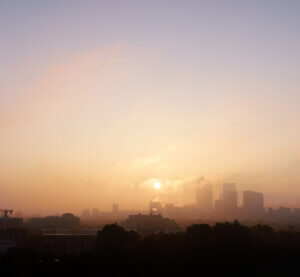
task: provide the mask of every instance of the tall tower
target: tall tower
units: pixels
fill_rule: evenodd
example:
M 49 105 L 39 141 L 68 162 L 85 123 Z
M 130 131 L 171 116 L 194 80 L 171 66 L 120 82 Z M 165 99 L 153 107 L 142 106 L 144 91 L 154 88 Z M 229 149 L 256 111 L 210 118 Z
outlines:
M 223 186 L 223 196 L 222 194 L 223 200 L 223 206 L 224 212 L 230 215 L 234 214 L 237 210 L 238 204 L 238 195 L 236 189 L 236 187 L 234 183 L 225 183 Z
M 264 209 L 264 205 L 263 194 L 261 193 L 256 192 L 252 191 L 243 191 L 243 209 L 244 215 L 248 217 L 259 218 L 263 216 L 265 212 Z
M 236 191 L 236 184 L 234 183 L 226 183 L 224 184 L 223 185 L 223 193 L 230 191 Z

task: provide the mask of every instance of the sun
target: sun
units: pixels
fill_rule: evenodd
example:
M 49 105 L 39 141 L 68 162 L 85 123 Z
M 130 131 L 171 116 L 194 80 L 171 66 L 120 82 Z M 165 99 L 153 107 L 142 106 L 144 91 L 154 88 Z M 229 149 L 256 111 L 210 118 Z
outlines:
M 155 182 L 153 186 L 155 190 L 156 188 L 156 190 L 160 189 L 161 185 L 159 182 Z

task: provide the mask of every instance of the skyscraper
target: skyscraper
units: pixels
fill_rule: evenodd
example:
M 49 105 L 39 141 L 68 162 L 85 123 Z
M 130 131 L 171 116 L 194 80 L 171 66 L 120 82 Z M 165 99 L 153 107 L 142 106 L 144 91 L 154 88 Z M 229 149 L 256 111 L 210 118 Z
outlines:
M 217 206 L 215 209 L 218 214 L 224 216 L 228 218 L 234 217 L 237 215 L 238 205 L 238 195 L 236 189 L 236 185 L 233 183 L 225 183 L 223 186 L 223 192 L 221 196 L 220 202 L 216 202 Z
M 252 218 L 253 217 L 260 217 L 264 215 L 264 209 L 263 194 L 261 193 L 256 192 L 252 191 L 243 191 L 243 207 L 244 215 Z
M 232 191 L 236 191 L 236 187 L 235 183 L 227 183 L 223 184 L 223 193 L 225 192 Z
M 226 212 L 227 212 L 231 213 L 236 211 L 238 204 L 238 195 L 236 190 L 232 191 L 224 191 L 223 194 L 223 206 Z

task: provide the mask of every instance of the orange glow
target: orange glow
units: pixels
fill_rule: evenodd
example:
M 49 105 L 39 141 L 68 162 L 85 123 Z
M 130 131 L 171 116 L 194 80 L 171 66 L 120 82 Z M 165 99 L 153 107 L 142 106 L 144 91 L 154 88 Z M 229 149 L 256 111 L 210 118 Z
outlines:
M 155 188 L 153 189 L 159 190 L 161 188 L 161 184 L 159 182 L 155 182 L 153 186 Z

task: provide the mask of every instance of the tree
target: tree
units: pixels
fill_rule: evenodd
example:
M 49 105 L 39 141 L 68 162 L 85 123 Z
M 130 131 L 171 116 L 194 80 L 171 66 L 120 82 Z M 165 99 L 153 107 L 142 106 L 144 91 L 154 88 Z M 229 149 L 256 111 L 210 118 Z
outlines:
M 97 238 L 97 247 L 101 252 L 108 253 L 115 253 L 127 251 L 135 249 L 139 245 L 140 241 L 140 237 L 137 232 L 131 231 L 127 231 L 123 228 L 117 224 L 111 224 L 109 225 L 105 225 L 101 231 L 98 231 Z

